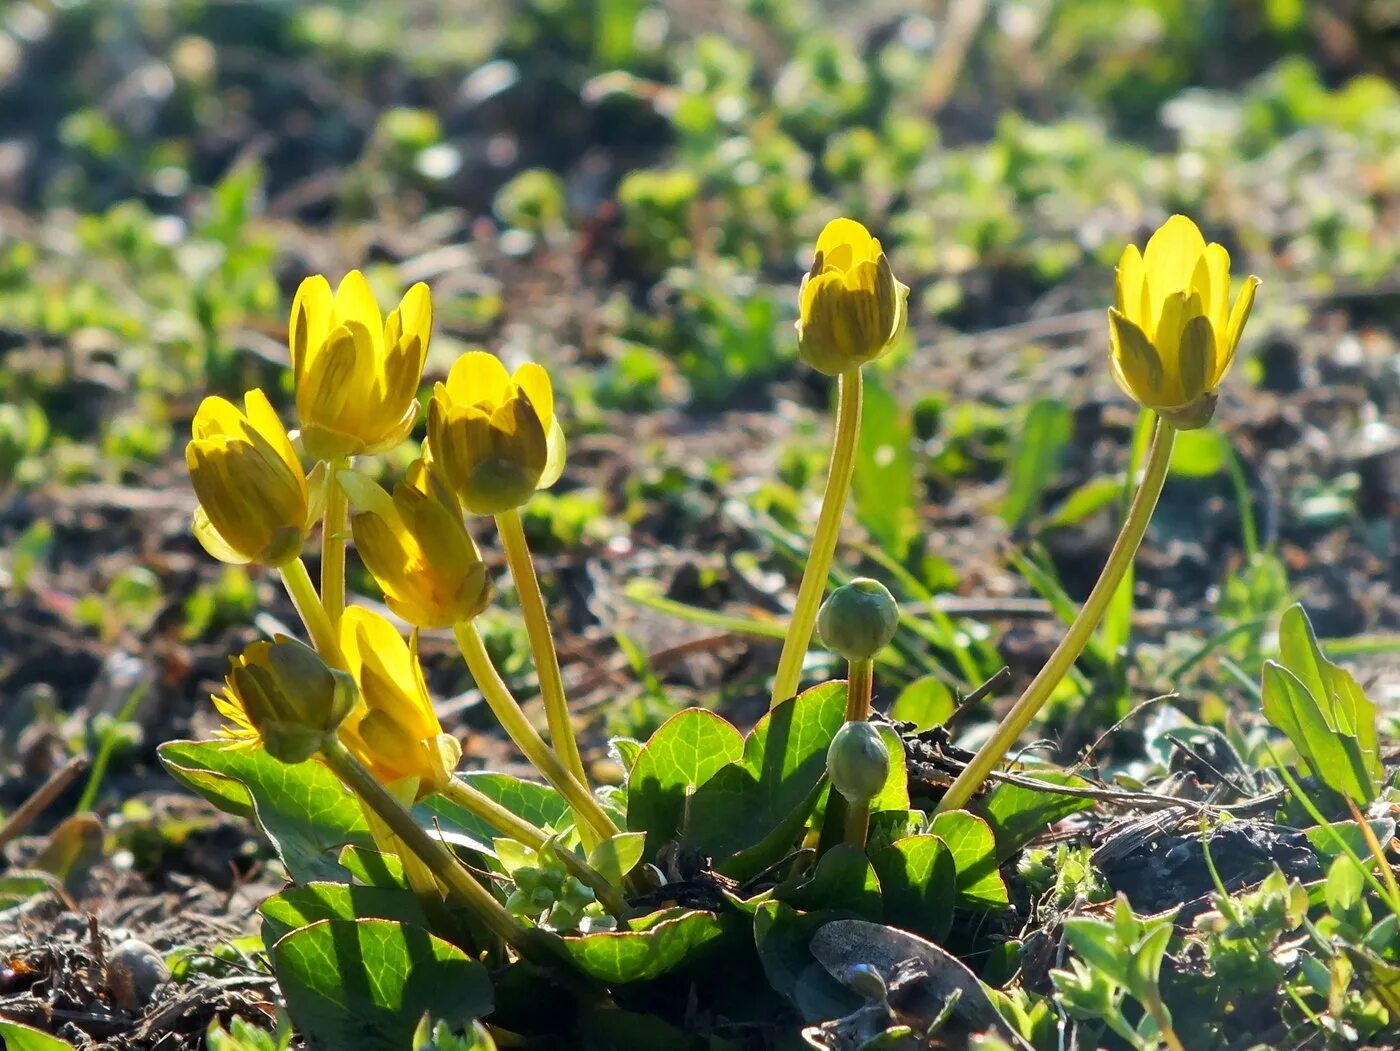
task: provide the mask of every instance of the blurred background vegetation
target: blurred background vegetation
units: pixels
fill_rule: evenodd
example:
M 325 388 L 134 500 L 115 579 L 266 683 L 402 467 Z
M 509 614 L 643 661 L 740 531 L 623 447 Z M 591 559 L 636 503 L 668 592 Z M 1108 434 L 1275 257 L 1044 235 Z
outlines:
M 1175 210 L 1188 213 L 1266 283 L 1214 431 L 1186 442 L 1139 571 L 1136 657 L 1128 609 L 1111 620 L 1057 713 L 1067 744 L 1094 734 L 1151 689 L 1185 688 L 1205 721 L 1252 679 L 1278 611 L 1301 594 L 1323 635 L 1344 637 L 1394 691 L 1399 487 L 1400 8 L 1386 0 L 886 0 L 513 0 L 299 3 L 250 0 L 9 0 L 0 13 L 0 764 L 37 775 L 74 750 L 127 755 L 114 769 L 142 778 L 155 741 L 186 729 L 228 651 L 272 622 L 254 623 L 262 580 L 205 560 L 186 533 L 191 504 L 180 453 L 199 397 L 263 386 L 287 404 L 285 325 L 290 293 L 304 274 L 364 267 L 384 299 L 419 279 L 432 283 L 438 318 L 428 379 L 473 345 L 554 368 L 573 447 L 565 482 L 528 508 L 533 539 L 546 555 L 576 701 L 612 732 L 643 733 L 681 703 L 750 703 L 761 692 L 737 639 L 777 616 L 823 463 L 828 383 L 798 366 L 791 324 L 808 246 L 827 218 L 848 213 L 872 226 L 913 293 L 911 336 L 874 372 L 847 568 L 875 570 L 914 605 L 882 702 L 927 725 L 1003 662 L 1031 671 L 1065 609 L 1088 589 L 1112 535 L 1138 422 L 1106 374 L 1103 313 L 1118 252 Z M 628 597 L 724 607 L 733 618 L 698 624 L 647 613 Z M 463 674 L 443 661 L 444 711 L 472 720 Z M 526 674 L 510 618 L 488 632 L 509 672 Z

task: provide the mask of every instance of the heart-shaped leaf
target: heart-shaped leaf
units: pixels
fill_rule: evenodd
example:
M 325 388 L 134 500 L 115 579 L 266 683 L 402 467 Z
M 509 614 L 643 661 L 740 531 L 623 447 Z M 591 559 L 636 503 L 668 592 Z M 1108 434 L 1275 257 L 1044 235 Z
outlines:
M 951 924 L 957 877 L 956 863 L 946 844 L 936 835 L 923 834 L 902 839 L 875 853 L 871 859 L 881 887 L 886 920 L 894 925 L 938 940 L 946 934 Z
M 956 810 L 936 815 L 928 832 L 942 839 L 952 854 L 956 868 L 956 884 L 958 904 L 965 907 L 986 909 L 1004 906 L 1009 902 L 1007 889 L 998 869 L 994 834 L 986 822 L 966 811 Z
M 647 854 L 654 859 L 657 849 L 681 836 L 686 797 L 725 766 L 743 758 L 744 740 L 741 733 L 721 717 L 705 709 L 689 708 L 675 714 L 656 731 L 638 753 L 628 781 L 627 828 L 647 833 Z
M 410 1046 L 414 1031 L 423 1014 L 458 1026 L 491 1012 L 494 994 L 485 968 L 454 946 L 413 925 L 382 919 L 343 920 L 330 918 L 295 930 L 273 945 L 269 954 L 292 1020 L 313 1047 L 327 1049 L 357 1048 L 366 1051 L 399 1051 Z
M 602 931 L 561 938 L 566 950 L 581 972 L 607 984 L 624 984 L 651 980 L 694 963 L 708 953 L 725 934 L 726 928 L 718 915 L 708 912 L 676 908 L 634 921 L 630 931 Z
M 292 886 L 267 898 L 259 908 L 263 921 L 263 942 L 270 946 L 295 930 L 323 920 L 350 920 L 376 918 L 398 921 L 426 928 L 429 924 L 419 901 L 411 892 L 387 888 L 354 886 L 340 883 L 314 882 L 304 885 Z

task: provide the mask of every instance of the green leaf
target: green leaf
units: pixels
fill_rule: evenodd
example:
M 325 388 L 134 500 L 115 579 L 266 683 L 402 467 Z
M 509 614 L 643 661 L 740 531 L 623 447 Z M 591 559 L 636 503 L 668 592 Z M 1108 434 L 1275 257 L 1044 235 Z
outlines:
M 1357 738 L 1330 725 L 1321 702 L 1291 670 L 1273 661 L 1266 661 L 1263 670 L 1262 709 L 1270 723 L 1286 734 L 1310 769 L 1330 788 L 1364 806 L 1376 797 L 1378 786 Z
M 900 839 L 919 834 L 925 831 L 928 817 L 921 811 L 915 810 L 889 810 L 871 815 L 867 839 L 867 853 L 872 854 Z
M 1231 448 L 1228 441 L 1218 432 L 1204 428 L 1177 432 L 1173 447 L 1170 471 L 1175 476 L 1189 478 L 1204 478 L 1211 477 L 1227 469 L 1231 455 Z
M 623 832 L 600 843 L 589 852 L 587 863 L 613 885 L 619 885 L 642 858 L 646 840 L 645 832 Z
M 1358 856 L 1365 857 L 1370 854 L 1370 848 L 1360 826 L 1354 821 L 1341 821 L 1325 826 L 1314 825 L 1304 830 L 1304 835 L 1321 858 L 1329 859 L 1344 853 L 1344 848 L 1337 843 L 1338 838 Z M 1389 843 L 1396 833 L 1397 823 L 1393 818 L 1376 818 L 1368 822 L 1377 841 L 1382 844 Z
M 631 931 L 602 931 L 562 938 L 566 951 L 582 972 L 605 984 L 624 984 L 651 980 L 692 964 L 703 957 L 727 933 L 724 924 L 715 913 L 675 908 L 635 922 Z
M 878 922 L 882 915 L 881 890 L 878 878 L 864 851 L 842 842 L 824 853 L 812 871 L 775 889 L 774 897 L 794 908 L 809 912 L 824 909 L 840 909 Z
M 171 741 L 157 748 L 160 760 L 175 779 L 226 812 L 256 820 L 296 882 L 345 878 L 336 856 L 343 845 L 374 846 L 358 801 L 325 766 L 312 761 L 291 765 L 280 763 L 261 749 L 231 748 L 220 742 Z
M 956 866 L 952 853 L 941 839 L 934 835 L 924 834 L 904 838 L 873 854 L 871 862 L 878 877 L 884 901 L 886 920 L 891 924 L 936 940 L 945 936 L 951 924 L 957 877 Z
M 1008 458 L 1007 490 L 1000 508 L 1001 518 L 1012 530 L 1037 510 L 1045 490 L 1057 476 L 1063 451 L 1072 436 L 1073 416 L 1068 406 L 1058 398 L 1044 397 L 1031 404 L 1013 442 Z
M 810 1022 L 842 1016 L 859 1005 L 858 999 L 828 974 L 813 957 L 810 948 L 813 935 L 833 919 L 846 918 L 844 913 L 827 910 L 800 912 L 781 902 L 771 899 L 761 903 L 755 913 L 753 927 L 755 944 L 765 974 L 771 987 L 794 1004 L 805 1019 Z
M 1384 778 L 1384 770 L 1379 757 L 1375 709 L 1349 672 L 1326 659 L 1321 650 L 1310 622 L 1301 605 L 1294 604 L 1281 617 L 1279 636 L 1279 663 L 1296 677 L 1310 695 L 1327 728 L 1341 739 L 1347 762 L 1357 769 L 1357 777 L 1367 783 L 1367 796 L 1363 799 L 1352 796 L 1358 802 L 1368 802 L 1375 797 Z M 1299 717 L 1298 728 L 1306 733 L 1313 721 Z M 1290 734 L 1301 754 L 1309 752 Z M 1337 786 L 1328 781 L 1329 786 L 1339 790 Z
M 546 784 L 521 779 L 507 774 L 478 771 L 457 775 L 465 782 L 518 816 L 541 828 L 563 829 L 572 823 L 572 814 L 567 804 L 554 788 Z M 493 851 L 490 845 L 499 832 L 488 823 L 441 795 L 434 795 L 421 801 L 413 808 L 420 824 L 426 827 L 437 824 L 446 832 L 459 834 L 473 841 L 473 848 L 488 854 Z
M 367 886 L 374 887 L 407 888 L 408 884 L 401 861 L 397 855 L 357 846 L 347 846 L 340 852 L 339 861 L 352 878 Z
M 845 718 L 845 682 L 829 682 L 813 688 L 765 713 L 745 742 L 743 757 L 719 770 L 696 790 L 691 800 L 688 842 L 715 859 L 718 870 L 734 878 L 745 879 L 779 858 L 792 843 L 775 835 L 775 830 L 799 827 L 816 804 L 825 775 L 826 750 Z
M 984 796 L 974 801 L 969 809 L 986 820 L 995 835 L 998 863 L 1006 861 L 1052 824 L 1071 814 L 1093 808 L 1093 799 L 1002 782 L 997 784 Z M 1021 769 L 1020 773 L 1039 782 L 1074 787 L 1088 787 L 1084 779 L 1058 771 Z
M 73 1045 L 39 1030 L 18 1022 L 0 1019 L 0 1043 L 9 1051 L 74 1051 Z
M 873 813 L 892 810 L 905 811 L 910 807 L 904 747 L 903 742 L 895 728 L 887 723 L 878 723 L 877 729 L 887 748 L 890 758 L 890 768 L 885 783 L 870 803 L 869 809 Z
M 418 927 L 383 919 L 341 920 L 332 918 L 297 929 L 271 947 L 271 962 L 293 1022 L 313 1046 L 371 1051 L 400 1051 L 409 1046 L 416 1026 L 424 1014 L 452 1024 L 466 1024 L 492 1011 L 494 994 L 485 968 L 459 949 Z
M 920 732 L 945 723 L 956 708 L 957 700 L 952 688 L 936 676 L 929 675 L 916 680 L 903 689 L 890 709 L 890 718 L 914 723 Z
M 628 781 L 627 828 L 646 833 L 648 856 L 654 858 L 658 849 L 681 836 L 687 797 L 722 768 L 741 759 L 744 751 L 744 739 L 740 732 L 715 713 L 699 708 L 690 708 L 677 713 L 658 728 L 638 754 Z
M 913 461 L 913 438 L 910 416 L 874 370 L 866 370 L 863 386 L 864 403 L 853 483 L 853 510 L 860 524 L 865 527 L 882 550 L 897 561 L 904 561 L 917 528 L 915 477 Z
M 341 883 L 314 882 L 309 884 L 289 887 L 267 898 L 259 908 L 263 921 L 263 942 L 269 946 L 297 929 L 322 920 L 350 920 L 375 918 L 398 921 L 426 928 L 430 925 L 417 897 L 408 891 L 387 888 L 353 886 Z
M 936 815 L 929 829 L 930 833 L 942 839 L 953 856 L 956 867 L 956 884 L 958 903 L 969 908 L 998 908 L 1009 904 L 1007 889 L 998 870 L 995 836 L 986 822 L 967 811 L 955 810 Z
M 1045 517 L 1044 524 L 1046 528 L 1066 528 L 1080 525 L 1104 508 L 1111 506 L 1120 498 L 1123 488 L 1123 478 L 1114 476 L 1096 476 L 1075 489 Z

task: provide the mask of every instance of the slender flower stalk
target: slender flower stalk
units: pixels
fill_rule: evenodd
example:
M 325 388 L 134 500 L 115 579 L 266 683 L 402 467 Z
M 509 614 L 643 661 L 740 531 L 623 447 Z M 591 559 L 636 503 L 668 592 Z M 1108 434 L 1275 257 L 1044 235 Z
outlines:
M 564 798 L 573 811 L 582 837 L 586 845 L 617 835 L 620 830 L 585 786 L 573 777 L 533 727 L 495 668 L 474 625 L 465 621 L 454 626 L 454 633 L 466 664 L 496 718 L 511 739 L 536 769 Z
M 994 767 L 1002 760 L 1079 657 L 1100 622 L 1121 580 L 1131 565 L 1156 506 L 1168 473 L 1177 428 L 1164 418 L 1158 417 L 1142 478 L 1127 515 L 1099 579 L 1059 645 L 1019 699 L 946 792 L 936 809 L 939 813 L 964 807 Z
M 513 839 L 536 851 L 548 849 L 550 837 L 546 832 L 522 818 L 458 777 L 453 777 L 443 789 L 442 794 L 448 799 Z M 591 889 L 599 901 L 619 923 L 624 930 L 628 929 L 627 918 L 628 909 L 617 888 L 611 885 L 604 876 L 572 852 L 561 846 L 556 853 L 569 872 Z
M 770 702 L 770 708 L 797 693 L 803 664 L 816 621 L 818 611 L 827 583 L 853 475 L 860 428 L 863 389 L 860 368 L 855 366 L 840 374 L 838 382 L 838 402 L 836 426 L 827 480 L 817 526 L 775 676 Z
M 299 557 L 281 565 L 279 569 L 286 590 L 303 622 L 316 650 L 327 664 L 334 668 L 344 668 L 345 664 L 336 629 L 332 625 L 326 609 L 317 593 L 304 563 Z
M 848 664 L 848 681 L 846 721 L 860 721 L 868 719 L 871 713 L 873 692 L 873 659 L 852 660 Z
M 543 596 L 535 570 L 518 508 L 512 508 L 497 514 L 495 518 L 509 568 L 519 596 L 521 610 L 534 659 L 553 749 L 568 772 L 587 789 L 588 782 L 570 719 L 561 671 Z
M 349 469 L 349 458 L 340 458 L 330 463 L 326 482 L 327 490 L 322 537 L 322 553 L 320 570 L 321 584 L 321 600 L 332 628 L 338 632 L 346 601 L 346 563 L 348 499 L 338 480 L 339 473 Z
M 327 765 L 345 785 L 364 801 L 402 843 L 425 863 L 450 894 L 473 912 L 490 931 L 518 950 L 528 954 L 534 941 L 528 930 L 500 904 L 490 892 L 474 879 L 442 842 L 432 837 L 415 823 L 411 815 L 338 740 L 331 739 L 322 747 L 321 755 Z

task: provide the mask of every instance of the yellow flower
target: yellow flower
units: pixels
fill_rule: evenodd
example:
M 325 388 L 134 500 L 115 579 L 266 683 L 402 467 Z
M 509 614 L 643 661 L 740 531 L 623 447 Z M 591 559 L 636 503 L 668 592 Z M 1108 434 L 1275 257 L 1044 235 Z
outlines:
M 237 742 L 260 742 L 273 757 L 288 764 L 304 761 L 317 753 L 355 707 L 355 685 L 346 673 L 330 669 L 313 649 L 287 636 L 277 636 L 273 642 L 254 642 L 232 660 L 222 693 L 212 698 L 217 709 L 231 723 L 219 735 Z
M 259 563 L 279 566 L 299 556 L 307 532 L 320 513 L 321 486 L 309 483 L 284 427 L 262 391 L 256 388 L 245 395 L 243 412 L 225 398 L 205 397 L 192 422 L 192 439 L 186 447 L 186 461 L 200 506 L 195 512 L 193 530 L 203 547 L 216 559 L 233 564 Z
M 387 620 L 364 608 L 350 607 L 342 619 L 342 645 L 348 669 L 359 684 L 362 702 L 345 722 L 340 733 L 344 743 L 383 785 L 391 785 L 410 777 L 418 779 L 417 794 L 421 796 L 442 789 L 460 760 L 460 746 L 452 736 L 444 733 L 433 708 L 418 658 L 415 632 L 411 648 Z
M 1213 415 L 1219 387 L 1231 365 L 1260 281 L 1250 275 L 1231 307 L 1230 302 L 1230 257 L 1218 242 L 1207 245 L 1198 227 L 1186 216 L 1174 215 L 1150 237 L 1143 254 L 1132 244 L 1125 249 L 1117 269 L 1115 307 L 1110 309 L 1111 367 L 1115 380 L 1128 395 L 1181 429 L 1201 428 Z
M 420 282 L 410 288 L 395 311 L 385 320 L 364 276 L 358 271 L 348 273 L 334 294 L 323 276 L 308 277 L 299 288 L 292 307 L 289 336 L 302 436 L 308 455 L 324 460 L 382 451 L 398 444 L 408 436 L 418 410 L 417 397 L 432 326 L 432 305 L 428 287 Z
M 490 601 L 491 583 L 477 549 L 450 494 L 443 491 L 422 459 L 411 466 L 407 479 L 396 486 L 392 497 L 368 478 L 350 470 L 337 475 L 355 510 L 351 520 L 356 549 L 383 591 L 387 605 L 398 616 L 417 627 L 444 628 L 476 617 Z
M 446 382 L 435 385 L 429 412 L 428 444 L 432 458 L 468 511 L 475 514 L 496 514 L 522 506 L 536 490 L 552 485 L 563 470 L 565 441 L 554 412 L 552 387 L 546 370 L 534 363 L 523 364 L 511 376 L 496 356 L 476 351 L 465 354 L 454 364 Z
M 836 375 L 880 357 L 903 331 L 907 318 L 908 287 L 895 279 L 879 241 L 861 224 L 845 217 L 829 221 L 818 238 L 812 268 L 803 278 L 799 293 L 798 343 L 801 356 L 810 365 L 826 375 Z

